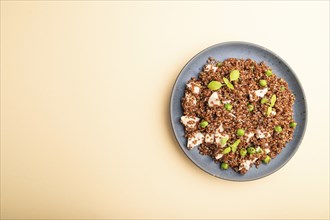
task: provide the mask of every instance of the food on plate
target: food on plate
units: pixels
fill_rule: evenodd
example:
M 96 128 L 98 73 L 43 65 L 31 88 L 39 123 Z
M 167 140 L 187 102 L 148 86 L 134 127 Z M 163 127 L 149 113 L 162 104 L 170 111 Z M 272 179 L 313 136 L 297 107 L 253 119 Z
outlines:
M 277 76 L 264 62 L 258 63 L 254 60 L 230 58 L 221 62 L 210 57 L 197 78 L 192 78 L 187 82 L 182 102 L 183 114 L 180 120 L 184 126 L 188 149 L 198 147 L 200 154 L 212 157 L 216 163 L 220 164 L 219 169 L 226 170 L 230 168 L 244 175 L 254 164 L 257 168 L 261 163 L 268 164 L 279 154 L 288 142 L 292 139 L 294 130 L 298 126 L 293 117 L 293 106 L 295 98 L 285 81 Z

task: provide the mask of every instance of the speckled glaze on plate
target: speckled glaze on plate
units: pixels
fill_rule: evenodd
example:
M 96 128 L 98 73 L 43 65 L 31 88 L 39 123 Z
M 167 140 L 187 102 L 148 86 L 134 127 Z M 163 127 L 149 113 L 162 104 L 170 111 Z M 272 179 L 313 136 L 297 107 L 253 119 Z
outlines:
M 292 157 L 297 150 L 303 138 L 307 122 L 307 106 L 304 93 L 301 85 L 296 75 L 286 62 L 273 52 L 261 46 L 255 44 L 244 42 L 227 42 L 214 45 L 202 51 L 193 57 L 183 68 L 177 78 L 172 90 L 170 105 L 170 118 L 174 134 L 181 148 L 188 158 L 200 168 L 211 175 L 222 179 L 234 181 L 249 181 L 259 179 L 275 172 L 285 165 Z M 198 77 L 199 73 L 209 57 L 213 57 L 217 60 L 221 61 L 228 58 L 241 58 L 245 59 L 250 58 L 258 62 L 264 61 L 273 71 L 276 75 L 284 79 L 288 84 L 296 98 L 293 106 L 294 112 L 294 120 L 298 123 L 293 135 L 293 138 L 286 146 L 279 155 L 267 165 L 261 164 L 258 169 L 253 166 L 244 176 L 231 169 L 225 170 L 221 170 L 218 164 L 213 161 L 211 157 L 199 154 L 198 147 L 188 150 L 186 146 L 187 139 L 184 136 L 184 127 L 180 122 L 180 118 L 183 114 L 181 106 L 181 99 L 184 93 L 186 82 L 192 77 Z

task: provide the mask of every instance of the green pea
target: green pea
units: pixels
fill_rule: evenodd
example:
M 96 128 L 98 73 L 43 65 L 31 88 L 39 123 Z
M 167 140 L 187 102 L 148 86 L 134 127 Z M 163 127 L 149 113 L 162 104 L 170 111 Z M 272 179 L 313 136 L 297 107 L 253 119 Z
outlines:
M 251 154 L 255 154 L 256 153 L 256 149 L 253 147 L 248 147 L 247 150 L 248 153 Z
M 227 143 L 228 139 L 228 138 L 225 137 L 220 139 L 220 144 L 223 146 Z
M 248 104 L 248 111 L 251 112 L 254 110 L 254 106 L 252 104 Z
M 282 132 L 282 127 L 280 126 L 275 126 L 274 129 L 276 132 Z
M 234 81 L 239 79 L 240 74 L 239 70 L 232 70 L 230 73 L 230 81 Z
M 262 103 L 260 104 L 264 104 L 270 101 L 266 98 L 262 98 L 260 102 Z
M 221 169 L 226 170 L 230 167 L 229 166 L 228 164 L 223 162 L 222 164 L 221 162 Z
M 236 152 L 236 150 L 240 142 L 239 138 L 238 140 L 235 141 L 231 146 L 231 148 L 232 152 Z
M 216 81 L 211 81 L 207 86 L 210 90 L 214 91 L 220 89 L 222 85 L 220 82 Z
M 285 87 L 283 86 L 281 86 L 280 90 L 283 91 L 285 90 Z
M 297 124 L 296 122 L 292 122 L 288 125 L 292 128 L 295 128 Z
M 268 70 L 265 72 L 266 76 L 271 76 L 273 74 L 271 70 Z
M 247 153 L 247 150 L 243 148 L 240 150 L 240 154 L 243 158 Z
M 219 67 L 222 65 L 222 62 L 217 62 L 216 66 Z
M 224 149 L 222 153 L 223 154 L 227 154 L 231 152 L 231 147 L 228 147 Z
M 265 87 L 267 85 L 267 81 L 265 80 L 260 80 L 259 83 L 262 87 Z
M 238 129 L 237 132 L 237 136 L 243 136 L 245 133 L 246 132 L 242 129 Z
M 268 164 L 269 163 L 271 159 L 270 156 L 267 155 L 265 159 L 262 160 L 263 163 Z
M 231 111 L 233 106 L 229 103 L 226 103 L 225 106 L 226 110 Z
M 256 149 L 256 153 L 262 153 L 263 151 L 261 147 L 257 147 Z
M 204 120 L 205 121 L 203 121 L 200 123 L 200 127 L 204 128 L 208 126 L 210 124 L 208 122 Z

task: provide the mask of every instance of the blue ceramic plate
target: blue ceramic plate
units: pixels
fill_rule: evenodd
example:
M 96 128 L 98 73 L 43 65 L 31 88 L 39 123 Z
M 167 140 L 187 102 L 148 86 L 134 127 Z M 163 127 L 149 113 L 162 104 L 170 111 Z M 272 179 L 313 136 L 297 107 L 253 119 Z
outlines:
M 303 138 L 307 121 L 307 109 L 305 97 L 302 87 L 296 75 L 286 62 L 273 52 L 261 46 L 245 42 L 227 42 L 214 45 L 202 51 L 192 58 L 184 67 L 177 78 L 172 91 L 170 106 L 170 114 L 172 127 L 176 138 L 181 148 L 190 159 L 194 163 L 200 168 L 206 172 L 216 177 L 227 180 L 236 181 L 246 181 L 255 180 L 271 174 L 278 170 L 282 167 L 290 160 L 297 150 Z M 184 127 L 180 122 L 180 118 L 183 114 L 181 106 L 181 98 L 183 97 L 186 83 L 191 77 L 197 77 L 203 66 L 209 57 L 213 57 L 217 60 L 221 61 L 228 58 L 241 58 L 245 59 L 250 58 L 258 62 L 264 61 L 273 71 L 276 75 L 284 79 L 289 85 L 295 96 L 294 111 L 294 119 L 298 124 L 294 132 L 293 139 L 286 146 L 278 156 L 267 165 L 261 164 L 258 169 L 253 166 L 244 176 L 231 169 L 225 170 L 221 170 L 218 165 L 208 156 L 199 155 L 198 146 L 189 151 L 186 146 L 186 139 L 184 136 Z

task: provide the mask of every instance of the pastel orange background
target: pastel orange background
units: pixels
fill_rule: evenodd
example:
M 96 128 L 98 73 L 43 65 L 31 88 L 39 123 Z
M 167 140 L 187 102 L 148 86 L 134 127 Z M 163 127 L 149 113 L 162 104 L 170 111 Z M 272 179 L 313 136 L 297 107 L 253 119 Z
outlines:
M 186 1 L 182 2 L 56 1 L 1 1 L 1 219 L 31 218 L 79 218 L 102 219 L 121 218 L 205 218 L 222 219 L 239 218 L 262 219 L 270 218 L 292 219 L 329 219 L 329 1 L 297 2 L 226 1 L 214 2 Z M 272 175 L 256 181 L 240 183 L 220 180 L 205 173 L 195 166 L 181 151 L 172 133 L 169 122 L 169 98 L 174 81 L 181 69 L 189 59 L 201 50 L 216 43 L 234 40 L 249 41 L 269 48 L 286 60 L 296 72 L 305 90 L 309 111 L 308 126 L 305 137 L 298 151 L 286 166 Z

